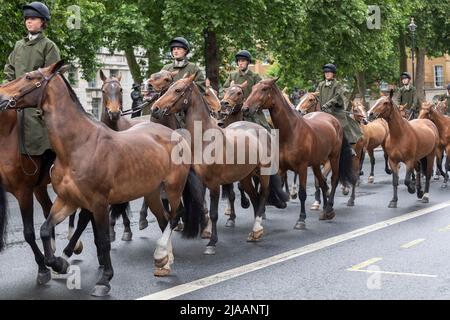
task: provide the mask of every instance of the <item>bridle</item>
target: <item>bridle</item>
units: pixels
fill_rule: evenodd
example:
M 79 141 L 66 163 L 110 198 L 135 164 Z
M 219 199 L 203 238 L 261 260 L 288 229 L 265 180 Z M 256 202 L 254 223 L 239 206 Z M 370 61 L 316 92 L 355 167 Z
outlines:
M 225 119 L 232 115 L 234 115 L 238 113 L 241 110 L 244 103 L 244 101 L 242 101 L 242 102 L 234 104 L 234 106 L 232 106 L 230 111 L 227 113 L 221 113 L 225 115 Z M 244 92 L 242 88 L 238 85 L 234 86 L 238 88 L 239 88 L 243 97 Z M 228 103 L 229 105 L 229 101 L 225 101 Z

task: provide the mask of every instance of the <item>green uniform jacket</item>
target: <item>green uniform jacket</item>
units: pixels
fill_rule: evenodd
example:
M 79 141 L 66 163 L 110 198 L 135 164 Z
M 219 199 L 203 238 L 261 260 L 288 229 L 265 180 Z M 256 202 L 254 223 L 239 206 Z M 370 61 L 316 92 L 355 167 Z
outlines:
M 197 74 L 194 80 L 203 95 L 206 91 L 205 82 L 205 77 L 203 73 L 197 65 L 189 61 L 185 60 L 181 66 L 177 66 L 173 63 L 165 65 L 162 69 L 172 72 L 179 71 L 173 78 L 174 82 L 180 80 L 186 75 Z
M 38 69 L 39 68 L 46 67 L 60 60 L 59 50 L 55 44 L 41 33 L 36 39 L 30 41 L 27 37 L 16 42 L 15 46 L 9 57 L 4 69 L 6 78 L 9 82 L 20 77 L 24 74 Z M 23 139 L 24 143 L 20 143 L 20 149 L 22 154 L 27 153 L 31 155 L 42 155 L 46 150 L 51 148 L 43 117 L 41 111 L 36 108 L 29 108 L 18 114 L 19 117 L 23 119 L 24 134 Z
M 320 106 L 324 106 L 328 109 L 330 114 L 337 118 L 344 130 L 344 133 L 349 143 L 355 143 L 362 137 L 362 133 L 359 126 L 357 122 L 352 119 L 345 111 L 346 99 L 345 95 L 345 91 L 341 84 L 337 81 L 333 79 L 330 85 L 327 86 L 325 81 L 320 82 L 318 86 Z
M 406 109 L 408 110 L 412 110 L 417 114 L 419 110 L 420 107 L 417 99 L 416 88 L 411 85 L 410 85 L 408 90 L 405 86 L 404 86 L 399 89 L 398 104 L 399 105 L 406 105 Z
M 248 84 L 246 88 L 243 90 L 244 98 L 247 99 L 251 92 L 253 86 L 262 80 L 259 74 L 255 73 L 248 69 L 247 68 L 247 72 L 236 71 L 229 74 L 228 78 L 223 86 L 224 89 L 230 87 L 232 81 L 236 84 L 243 84 L 246 80 Z M 262 126 L 268 130 L 270 130 L 270 127 L 266 118 L 263 111 L 259 110 L 258 112 L 253 115 L 248 115 L 244 116 L 244 120 L 256 123 Z

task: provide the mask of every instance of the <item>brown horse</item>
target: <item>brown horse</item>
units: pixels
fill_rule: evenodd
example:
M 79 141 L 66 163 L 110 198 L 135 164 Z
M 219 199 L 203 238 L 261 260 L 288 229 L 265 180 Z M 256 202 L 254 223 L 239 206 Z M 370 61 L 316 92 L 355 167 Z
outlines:
M 389 161 L 389 165 L 393 173 L 393 197 L 389 204 L 388 208 L 396 208 L 398 200 L 397 190 L 399 179 L 399 168 L 400 162 L 405 163 L 406 167 L 405 185 L 407 186 L 409 194 L 415 193 L 417 188 L 417 197 L 424 203 L 429 203 L 429 189 L 436 149 L 439 143 L 439 136 L 438 131 L 433 122 L 427 119 L 419 119 L 408 121 L 401 116 L 399 108 L 397 108 L 392 99 L 393 95 L 393 90 L 391 90 L 390 95 L 382 97 L 371 108 L 369 112 L 369 117 L 382 118 L 387 121 L 389 128 L 389 134 L 385 143 L 385 149 L 388 155 Z M 421 181 L 421 170 L 424 174 L 426 178 L 424 193 L 422 190 Z M 416 169 L 416 187 L 411 180 L 411 175 Z
M 92 293 L 95 297 L 109 294 L 113 270 L 110 255 L 108 204 L 122 203 L 143 197 L 155 215 L 163 233 L 162 237 L 158 240 L 155 252 L 156 275 L 167 275 L 170 271 L 170 265 L 173 261 L 171 242 L 172 229 L 178 220 L 176 213 L 189 172 L 189 165 L 179 159 L 174 160 L 173 155 L 184 156 L 181 152 L 173 152 L 178 149 L 189 150 L 189 146 L 183 138 L 172 130 L 157 124 L 141 124 L 124 131 L 116 132 L 99 123 L 88 118 L 85 112 L 67 81 L 59 72 L 65 62 L 59 61 L 51 66 L 28 73 L 0 88 L 0 105 L 4 109 L 20 109 L 36 105 L 43 110 L 50 140 L 57 157 L 50 177 L 57 196 L 48 218 L 41 228 L 41 238 L 43 242 L 45 254 L 44 263 L 58 273 L 66 273 L 69 265 L 65 259 L 54 256 L 50 244 L 51 230 L 75 210 L 80 208 L 92 215 L 95 222 L 94 233 L 97 248 L 101 255 L 104 267 L 102 275 Z M 165 189 L 170 205 L 170 213 L 163 207 L 160 196 L 161 188 Z M 198 223 L 191 226 L 198 229 Z
M 261 109 L 269 109 L 275 128 L 279 130 L 280 169 L 279 173 L 284 174 L 287 170 L 291 170 L 299 174 L 299 198 L 301 202 L 301 210 L 299 219 L 295 225 L 295 229 L 304 229 L 306 216 L 305 206 L 306 194 L 307 168 L 311 166 L 323 194 L 324 209 L 320 216 L 320 220 L 331 220 L 336 215 L 333 208 L 335 192 L 339 180 L 344 181 L 354 181 L 351 166 L 351 149 L 343 134 L 343 128 L 335 117 L 321 112 L 313 112 L 303 117 L 290 106 L 275 83 L 277 79 L 267 79 L 260 82 L 254 86 L 250 95 L 244 103 L 243 110 L 248 109 L 251 114 Z M 332 172 L 331 183 L 331 190 L 328 200 L 327 195 L 328 187 L 321 171 L 321 165 L 328 161 L 331 165 Z
M 354 176 L 358 178 L 351 183 L 352 189 L 350 197 L 347 203 L 347 206 L 354 206 L 356 186 L 357 182 L 358 182 L 361 169 L 361 163 L 363 159 L 364 143 L 363 138 L 361 138 L 352 147 L 357 155 L 350 160 L 353 166 Z M 301 112 L 304 116 L 305 115 L 311 112 L 321 112 L 319 102 L 318 96 L 318 92 L 313 93 L 306 93 L 302 98 L 296 108 L 296 110 Z M 316 182 L 316 194 L 315 199 L 316 199 L 311 208 L 311 210 L 318 210 L 320 205 L 320 189 L 318 188 Z M 331 169 L 329 163 L 324 163 L 323 174 L 326 178 L 329 174 Z M 347 183 L 342 183 L 342 193 L 348 196 L 349 190 Z
M 448 172 L 450 169 L 450 160 L 448 155 L 450 154 L 450 117 L 447 116 L 441 113 L 438 108 L 433 106 L 430 102 L 423 102 L 421 108 L 418 119 L 428 119 L 432 121 L 436 126 L 438 130 L 439 134 L 439 143 L 437 147 L 437 152 L 436 157 L 437 167 L 439 171 L 444 178 L 444 181 L 442 187 L 445 188 L 447 187 L 448 177 Z M 442 168 L 442 162 L 444 154 L 444 150 L 446 155 L 445 170 L 445 174 Z
M 269 176 L 264 174 L 264 169 L 268 167 L 271 163 L 263 163 L 260 156 L 263 151 L 262 147 L 261 136 L 267 132 L 263 127 L 253 123 L 242 121 L 236 122 L 224 129 L 220 128 L 211 116 L 210 111 L 199 90 L 193 81 L 195 75 L 176 81 L 155 103 L 152 108 L 154 114 L 171 114 L 185 111 L 186 129 L 189 133 L 193 152 L 193 167 L 205 186 L 210 190 L 210 218 L 212 222 L 212 233 L 204 254 L 215 254 L 215 247 L 218 240 L 217 232 L 218 206 L 220 191 L 220 186 L 240 181 L 245 191 L 249 195 L 254 208 L 255 218 L 254 226 L 247 240 L 252 241 L 258 241 L 263 235 L 262 216 L 265 210 L 265 204 L 268 193 Z M 257 172 L 261 188 L 259 196 L 252 184 L 251 177 Z M 252 156 L 259 152 L 259 156 L 252 163 Z M 234 150 L 238 150 L 237 154 L 228 152 L 230 147 Z M 239 156 L 245 155 L 244 160 Z M 211 152 L 206 155 L 206 150 Z
M 11 110 L 0 113 L 0 148 L 2 152 L 0 159 L 0 180 L 3 181 L 3 188 L 8 192 L 12 193 L 18 201 L 24 227 L 23 232 L 25 240 L 30 246 L 35 256 L 35 260 L 38 265 L 37 283 L 44 284 L 51 280 L 51 275 L 50 270 L 45 266 L 43 254 L 36 244 L 35 236 L 33 211 L 33 193 L 41 206 L 45 217 L 49 215 L 52 204 L 47 191 L 47 186 L 50 182 L 49 171 L 54 159 L 53 154 L 47 152 L 41 156 L 30 156 L 21 154 L 19 150 L 19 136 L 20 126 L 17 113 Z M 82 243 L 78 242 L 74 250 L 76 254 L 80 254 L 82 250 Z M 52 246 L 54 250 L 54 233 L 52 239 Z M 71 235 L 71 231 L 69 228 L 69 239 Z
M 445 115 L 447 114 L 447 110 L 448 106 L 447 105 L 446 100 L 441 100 L 443 101 L 438 101 L 436 104 L 436 110 L 442 114 Z
M 353 115 L 356 121 L 360 123 L 360 127 L 363 133 L 364 144 L 364 148 L 367 152 L 370 158 L 371 170 L 368 179 L 368 183 L 374 183 L 374 168 L 375 164 L 374 149 L 380 146 L 382 147 L 384 153 L 385 165 L 385 171 L 388 175 L 392 173 L 388 165 L 388 157 L 385 151 L 385 142 L 387 137 L 389 133 L 389 128 L 387 122 L 383 119 L 376 119 L 370 122 L 367 121 L 367 115 L 364 107 L 360 101 L 352 101 L 352 107 Z M 362 158 L 361 165 L 363 161 Z

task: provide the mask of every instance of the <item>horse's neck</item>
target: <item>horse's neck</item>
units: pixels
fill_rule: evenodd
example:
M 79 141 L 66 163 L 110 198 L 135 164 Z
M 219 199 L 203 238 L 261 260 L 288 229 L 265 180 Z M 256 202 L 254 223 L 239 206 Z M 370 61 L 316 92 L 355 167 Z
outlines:
M 228 116 L 224 122 L 225 127 L 233 123 L 238 121 L 242 121 L 243 119 L 243 114 L 241 109 L 240 111 L 234 114 Z
M 387 121 L 391 138 L 398 138 L 407 137 L 407 135 L 405 135 L 405 130 L 406 132 L 409 127 L 409 125 L 408 121 L 401 116 L 400 112 L 397 107 L 393 105 L 390 117 L 388 119 L 384 119 Z
M 16 111 L 10 110 L 6 111 L 4 111 L 0 112 L 0 139 L 5 137 L 9 137 L 13 131 L 13 130 L 17 128 L 18 121 L 17 120 L 17 115 Z
M 101 122 L 111 129 L 119 132 L 118 121 L 112 121 L 108 115 L 107 112 L 107 110 L 104 106 L 101 118 Z
M 186 117 L 186 128 L 192 135 L 194 131 L 194 127 L 196 122 L 202 122 L 202 131 L 204 131 L 211 128 L 215 128 L 220 129 L 220 128 L 213 120 L 210 115 L 208 106 L 207 106 L 200 93 L 195 85 L 191 94 L 191 100 L 190 104 L 187 108 Z
M 96 133 L 104 128 L 98 125 L 89 119 L 82 109 L 70 96 L 69 90 L 63 80 L 56 76 L 51 83 L 47 87 L 46 99 L 42 102 L 42 108 L 45 114 L 45 121 L 48 131 L 51 144 L 53 149 L 57 155 L 58 159 L 64 163 L 70 161 L 70 156 L 77 148 L 85 146 L 88 141 L 97 141 L 89 139 L 92 134 Z
M 445 117 L 446 116 L 436 111 L 432 111 L 430 114 L 430 117 L 431 119 L 435 124 L 438 129 L 439 132 L 443 132 L 443 130 L 449 126 L 449 119 Z
M 273 106 L 269 110 L 273 125 L 279 130 L 280 137 L 280 141 L 287 141 L 292 135 L 292 130 L 296 123 L 300 122 L 302 124 L 306 123 L 287 103 L 282 95 L 279 92 L 274 95 L 273 100 Z

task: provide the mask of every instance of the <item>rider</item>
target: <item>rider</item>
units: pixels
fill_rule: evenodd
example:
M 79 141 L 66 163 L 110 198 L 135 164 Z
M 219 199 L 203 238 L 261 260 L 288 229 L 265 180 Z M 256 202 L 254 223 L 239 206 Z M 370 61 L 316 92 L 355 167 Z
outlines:
M 253 72 L 249 69 L 249 65 L 252 61 L 252 57 L 249 51 L 245 50 L 240 50 L 235 56 L 235 60 L 238 66 L 238 70 L 230 73 L 223 87 L 225 89 L 230 87 L 231 83 L 241 84 L 247 81 L 247 85 L 243 90 L 244 101 L 247 99 L 251 92 L 253 86 L 263 79 L 258 74 Z M 268 204 L 273 205 L 279 208 L 285 208 L 288 200 L 289 196 L 285 194 L 281 187 L 282 184 L 281 179 L 278 175 L 272 175 L 270 178 Z M 244 114 L 244 120 L 256 123 L 262 126 L 266 129 L 270 131 L 270 127 L 263 111 L 260 110 L 252 116 L 248 114 Z M 241 202 L 246 202 L 242 197 Z
M 447 92 L 439 97 L 439 101 L 445 101 L 446 99 L 446 115 L 450 115 L 450 82 L 447 86 Z
M 132 106 L 133 114 L 132 112 L 131 118 L 133 118 L 141 116 L 141 110 L 136 110 L 143 102 L 143 98 L 140 91 L 140 85 L 136 83 L 135 82 L 132 86 L 133 91 L 131 92 Z
M 416 92 L 416 88 L 411 84 L 411 75 L 407 72 L 403 72 L 400 77 L 403 85 L 399 90 L 398 105 L 406 105 L 406 109 L 409 115 L 411 115 L 411 119 L 416 119 L 419 109 L 419 105 Z
M 335 78 L 337 70 L 335 65 L 330 63 L 323 66 L 323 69 L 325 80 L 319 83 L 317 90 L 319 91 L 319 100 L 322 111 L 330 113 L 338 119 L 344 130 L 344 134 L 350 144 L 353 145 L 363 136 L 358 123 L 348 116 L 345 110 L 346 101 L 345 94 L 345 90 L 343 87 Z M 352 153 L 355 157 L 357 155 L 352 147 Z
M 16 42 L 13 50 L 9 57 L 4 69 L 5 76 L 7 81 L 11 81 L 20 77 L 24 74 L 50 65 L 60 60 L 60 55 L 58 47 L 43 34 L 51 18 L 50 11 L 46 5 L 40 2 L 33 2 L 23 7 L 23 13 L 24 21 L 28 34 L 26 37 Z M 21 129 L 19 130 L 20 152 L 23 154 L 27 154 L 36 156 L 44 154 L 45 151 L 51 149 L 50 143 L 44 121 L 42 112 L 35 107 L 24 109 L 20 114 L 20 119 Z M 51 156 L 51 152 L 47 152 Z
M 294 90 L 292 94 L 291 95 L 291 99 L 294 106 L 297 106 L 299 103 L 302 96 L 302 95 L 298 87 L 294 87 Z

